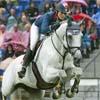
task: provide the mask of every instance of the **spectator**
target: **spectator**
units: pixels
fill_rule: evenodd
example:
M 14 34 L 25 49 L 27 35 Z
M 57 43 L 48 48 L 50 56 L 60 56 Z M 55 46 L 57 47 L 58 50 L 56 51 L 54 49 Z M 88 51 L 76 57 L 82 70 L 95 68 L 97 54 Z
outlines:
M 26 12 L 26 13 L 29 17 L 30 22 L 33 23 L 35 19 L 35 17 L 39 15 L 39 11 L 38 8 L 35 7 L 34 3 L 31 3 L 29 8 Z
M 26 24 L 30 24 L 30 23 L 27 16 L 25 14 L 21 16 L 21 20 L 18 26 L 21 31 L 22 31 L 26 30 L 24 28 Z
M 4 35 L 3 46 L 5 46 L 6 47 L 12 39 L 13 32 L 8 32 L 6 31 Z
M 6 16 L 5 18 L 4 14 L 6 10 L 5 8 L 0 8 L 0 24 L 5 24 L 6 22 Z
M 26 49 L 27 49 L 29 45 L 29 41 L 30 29 L 31 25 L 30 24 L 26 24 L 25 27 L 25 29 L 23 33 L 22 40 L 23 43 Z
M 4 0 L 0 0 L 0 8 L 6 8 L 7 4 L 8 3 Z
M 82 8 L 80 4 L 76 4 L 74 5 L 73 6 L 71 10 L 72 14 L 72 15 L 81 13 L 82 12 Z
M 15 9 L 12 8 L 10 11 L 10 15 L 7 20 L 7 31 L 11 32 L 13 28 L 14 25 L 17 24 L 17 21 L 15 13 Z
M 23 53 L 25 48 L 23 44 L 22 37 L 23 37 L 22 32 L 18 29 L 18 25 L 16 24 L 15 23 L 13 30 L 12 41 L 11 41 L 14 48 L 15 52 L 22 52 L 19 54 Z
M 47 2 L 44 4 L 44 13 L 45 13 L 51 10 L 50 7 L 51 9 L 51 4 Z
M 39 13 L 38 7 L 37 9 L 34 4 L 35 3 L 31 3 L 29 8 L 26 13 L 28 13 L 26 14 L 30 17 L 34 17 L 38 15 Z
M 78 14 L 82 12 L 82 8 L 80 4 L 78 4 L 77 3 L 76 8 L 75 14 Z
M 21 39 L 22 33 L 23 32 L 19 31 L 18 26 L 16 23 L 13 28 L 13 32 L 12 35 L 13 33 L 12 40 L 12 41 L 21 42 Z
M 100 6 L 100 0 L 96 0 L 97 6 Z
M 100 40 L 100 8 L 98 8 L 98 10 L 96 14 L 92 16 L 93 19 L 96 23 L 97 37 L 97 44 L 98 44 L 97 48 L 99 48 Z
M 4 39 L 5 29 L 6 29 L 5 25 L 1 24 L 3 25 L 0 25 L 0 49 L 2 47 Z
M 15 5 L 19 4 L 18 3 L 18 0 L 9 0 Z
M 6 58 L 15 56 L 14 55 L 14 50 L 12 45 L 10 44 L 9 44 L 6 49 L 5 59 Z
M 5 32 L 5 25 L 1 25 L 0 28 L 0 61 L 3 60 L 5 53 L 5 51 L 2 45 L 3 45 L 4 36 Z
M 6 0 L 7 4 L 6 8 L 9 13 L 10 13 L 10 9 L 14 7 L 14 5 L 12 1 L 10 0 Z

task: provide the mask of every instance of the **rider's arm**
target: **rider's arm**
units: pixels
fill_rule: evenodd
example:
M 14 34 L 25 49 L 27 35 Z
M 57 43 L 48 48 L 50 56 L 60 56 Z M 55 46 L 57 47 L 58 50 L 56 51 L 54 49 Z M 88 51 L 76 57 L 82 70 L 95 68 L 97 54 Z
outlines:
M 49 33 L 47 32 L 51 31 L 49 26 L 51 19 L 51 17 L 47 14 L 46 13 L 43 17 L 42 23 L 41 24 L 41 28 L 40 26 L 41 30 L 40 28 L 42 34 Z

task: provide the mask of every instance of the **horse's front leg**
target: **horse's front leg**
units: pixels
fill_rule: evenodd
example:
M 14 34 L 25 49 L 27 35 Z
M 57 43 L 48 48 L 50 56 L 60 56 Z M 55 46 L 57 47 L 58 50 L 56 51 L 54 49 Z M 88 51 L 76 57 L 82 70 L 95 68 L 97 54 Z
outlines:
M 82 73 L 82 69 L 81 68 L 73 67 L 74 68 L 70 68 L 66 70 L 66 72 L 69 78 L 69 83 L 70 81 L 70 80 L 74 78 L 75 79 L 74 83 L 70 89 L 66 89 L 67 93 L 66 91 L 66 96 L 70 98 L 71 98 L 76 94 L 74 93 L 78 93 L 78 90 L 80 81 L 80 77 Z M 68 87 L 70 87 L 70 82 L 69 85 Z
M 57 80 L 56 79 L 58 76 L 60 80 L 59 81 L 56 87 L 53 88 L 53 92 L 52 95 L 53 99 L 57 99 L 61 96 L 62 88 L 62 84 L 64 81 L 64 80 L 67 76 L 66 72 L 64 70 L 60 70 L 56 69 L 58 70 L 55 69 L 49 73 L 48 74 L 47 76 L 50 76 L 47 78 L 50 79 L 49 77 L 53 78 L 51 79 L 53 80 Z M 49 71 L 51 70 L 49 69 L 48 69 Z M 52 82 L 53 82 L 53 81 L 52 81 Z
M 71 88 L 67 90 L 66 95 L 67 97 L 72 98 L 75 94 L 76 93 L 80 92 L 79 91 L 79 87 L 80 79 L 80 75 L 77 75 L 75 78 L 74 84 L 73 84 Z
M 79 86 L 80 80 L 80 76 L 76 76 L 75 79 L 74 83 L 71 89 L 72 92 L 78 93 L 79 91 Z

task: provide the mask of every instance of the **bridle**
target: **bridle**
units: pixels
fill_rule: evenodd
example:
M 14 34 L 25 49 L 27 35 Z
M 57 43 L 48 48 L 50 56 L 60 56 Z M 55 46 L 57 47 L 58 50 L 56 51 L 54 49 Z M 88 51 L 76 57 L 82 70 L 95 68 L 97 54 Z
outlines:
M 70 48 L 70 51 L 73 56 L 74 56 L 77 51 L 77 50 L 81 50 L 81 48 L 76 46 L 77 47 L 72 47 L 69 45 L 68 38 L 67 41 L 68 45 L 67 43 L 69 50 Z M 66 33 L 66 37 L 68 37 L 68 31 L 69 29 L 67 29 Z M 72 49 L 76 49 L 75 50 L 74 52 L 71 52 Z M 76 30 L 77 29 L 72 29 L 69 27 L 71 31 L 72 30 Z

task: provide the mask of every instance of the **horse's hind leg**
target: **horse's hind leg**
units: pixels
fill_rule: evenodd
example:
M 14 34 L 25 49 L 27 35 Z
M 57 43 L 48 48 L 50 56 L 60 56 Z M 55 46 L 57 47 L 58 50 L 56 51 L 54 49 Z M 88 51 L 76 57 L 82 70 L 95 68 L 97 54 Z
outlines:
M 2 100 L 6 100 L 7 99 L 5 95 L 4 97 L 2 94 L 1 99 Z
M 7 99 L 4 95 L 3 98 L 3 100 L 6 100 Z
M 7 97 L 2 94 L 2 92 L 0 92 L 0 100 L 7 100 Z

